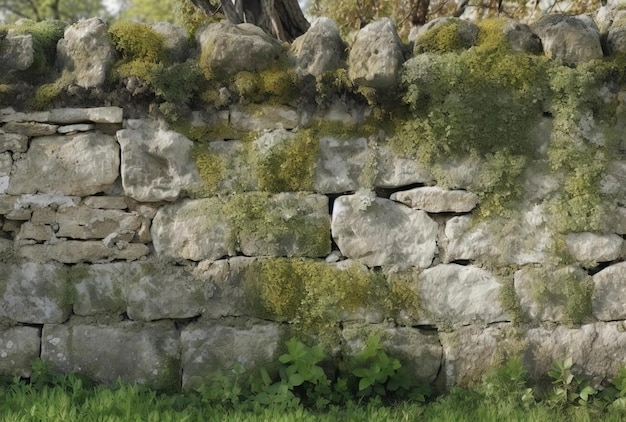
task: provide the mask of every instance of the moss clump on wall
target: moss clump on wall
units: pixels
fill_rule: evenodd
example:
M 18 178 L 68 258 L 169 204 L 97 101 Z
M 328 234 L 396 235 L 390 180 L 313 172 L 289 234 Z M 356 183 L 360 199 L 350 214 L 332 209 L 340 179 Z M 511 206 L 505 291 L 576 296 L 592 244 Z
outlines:
M 218 192 L 218 187 L 219 183 L 222 179 L 224 171 L 224 164 L 218 155 L 212 152 L 204 145 L 196 143 L 192 150 L 192 156 L 199 174 L 202 180 L 202 187 L 193 191 L 193 196 L 197 198 L 210 196 Z
M 285 245 L 292 245 L 295 241 L 299 245 L 298 252 L 300 256 L 317 257 L 326 256 L 330 251 L 330 221 L 326 215 L 320 217 L 320 221 L 313 221 L 308 207 L 302 205 L 308 195 L 304 193 L 281 197 L 262 192 L 251 192 L 231 196 L 227 198 L 223 210 L 233 231 L 233 236 L 237 244 L 258 240 L 266 244 Z
M 297 99 L 300 94 L 298 87 L 298 79 L 295 71 L 293 67 L 287 64 L 281 63 L 258 72 L 241 71 L 231 78 L 229 85 L 229 89 L 238 95 L 239 101 L 245 104 L 252 103 L 288 104 Z
M 462 37 L 459 22 L 451 20 L 429 30 L 420 37 L 416 50 L 417 53 L 449 53 L 467 49 L 471 47 L 471 43 Z
M 344 269 L 324 262 L 302 259 L 273 258 L 259 261 L 256 278 L 248 280 L 246 288 L 248 292 L 247 297 L 257 298 L 258 302 L 249 304 L 268 318 L 275 320 L 292 322 L 302 337 L 314 336 L 323 343 L 333 337 L 337 325 L 346 315 L 370 304 L 370 294 L 374 286 L 378 283 L 377 277 L 356 263 Z

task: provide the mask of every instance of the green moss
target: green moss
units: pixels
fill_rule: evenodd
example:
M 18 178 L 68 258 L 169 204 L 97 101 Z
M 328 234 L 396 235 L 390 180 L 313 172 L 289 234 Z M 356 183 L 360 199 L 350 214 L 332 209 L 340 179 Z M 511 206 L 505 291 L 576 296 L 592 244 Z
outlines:
M 29 102 L 28 107 L 35 110 L 46 110 L 51 107 L 55 99 L 62 95 L 63 93 L 73 81 L 73 79 L 70 73 L 65 70 L 58 79 L 52 83 L 40 85 L 35 91 L 34 95 Z
M 419 283 L 419 274 L 416 272 L 404 272 L 400 273 L 392 273 L 386 279 L 381 276 L 374 295 L 377 301 L 381 304 L 385 314 L 397 321 L 407 318 L 413 322 L 417 320 L 421 312 L 419 295 L 417 290 Z
M 356 263 L 344 269 L 323 262 L 304 259 L 275 258 L 263 260 L 258 263 L 257 277 L 248 281 L 247 290 L 247 298 L 258 298 L 256 303 L 251 303 L 252 307 L 262 311 L 265 316 L 274 320 L 291 322 L 296 326 L 296 330 L 302 337 L 315 336 L 322 342 L 332 336 L 338 323 L 345 315 L 370 304 L 370 292 L 377 279 Z
M 290 66 L 286 64 L 281 63 L 273 67 L 256 72 L 243 71 L 236 74 L 231 80 L 229 84 L 230 90 L 238 95 L 242 103 L 259 103 L 282 104 L 288 104 L 297 98 L 300 93 L 298 87 L 298 79 L 294 69 Z
M 458 22 L 453 20 L 444 23 L 429 30 L 420 37 L 419 42 L 416 46 L 416 53 L 449 53 L 467 49 L 471 47 L 467 40 L 464 40 L 461 35 L 461 29 Z
M 144 24 L 126 21 L 122 21 L 114 24 L 110 27 L 109 32 L 116 49 L 121 55 L 123 60 L 127 62 L 135 60 L 152 63 L 162 63 L 166 61 L 167 55 L 164 46 L 164 37 L 149 26 Z
M 507 315 L 509 315 L 513 324 L 518 325 L 522 323 L 524 319 L 522 310 L 520 306 L 518 298 L 516 294 L 513 281 L 509 281 L 502 285 L 499 292 L 499 296 L 500 302 Z
M 217 193 L 219 184 L 222 179 L 224 171 L 224 165 L 219 156 L 208 149 L 205 145 L 195 144 L 192 150 L 192 156 L 199 174 L 202 180 L 202 187 L 193 192 L 193 197 L 200 197 L 209 196 Z

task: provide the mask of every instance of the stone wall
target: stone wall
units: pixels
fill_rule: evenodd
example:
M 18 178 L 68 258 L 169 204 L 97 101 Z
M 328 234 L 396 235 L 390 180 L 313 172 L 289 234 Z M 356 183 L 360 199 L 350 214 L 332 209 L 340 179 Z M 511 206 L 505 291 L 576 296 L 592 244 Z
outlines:
M 241 364 L 247 371 L 275 361 L 292 334 L 352 354 L 369 334 L 380 333 L 384 343 L 420 380 L 441 386 L 472 385 L 486 369 L 519 355 L 535 378 L 543 375 L 555 360 L 572 357 L 578 371 L 599 385 L 624 364 L 626 307 L 626 86 L 620 54 L 626 53 L 624 11 L 614 7 L 590 17 L 549 17 L 530 27 L 510 21 L 496 21 L 497 47 L 484 37 L 494 28 L 453 19 L 437 21 L 418 32 L 409 47 L 401 42 L 390 20 L 375 21 L 357 34 L 344 59 L 344 45 L 332 21 L 321 19 L 290 50 L 248 25 L 213 24 L 198 32 L 195 46 L 166 24 L 170 52 L 182 53 L 170 63 L 200 59 L 208 81 L 222 80 L 204 92 L 204 102 L 170 97 L 149 76 L 126 75 L 117 67 L 117 84 L 109 85 L 106 74 L 125 51 L 111 42 L 104 22 L 90 19 L 66 28 L 57 50 L 58 81 L 40 80 L 30 72 L 28 35 L 9 31 L 0 43 L 5 75 L 0 126 L 0 375 L 28 377 L 36 357 L 49 362 L 53 371 L 82 373 L 100 382 L 135 381 L 162 388 L 190 390 Z M 476 57 L 493 58 L 512 73 L 524 59 L 537 79 L 502 83 L 508 76 L 474 78 L 478 90 L 466 83 Z M 244 46 L 264 57 L 289 56 L 293 72 L 263 73 L 277 64 L 235 58 Z M 35 110 L 26 97 L 65 82 L 46 108 Z M 87 45 L 107 50 L 86 65 L 81 57 Z M 446 114 L 445 134 L 438 133 L 437 113 Z M 275 75 L 280 89 L 266 82 Z M 5 54 L 22 48 L 19 58 Z

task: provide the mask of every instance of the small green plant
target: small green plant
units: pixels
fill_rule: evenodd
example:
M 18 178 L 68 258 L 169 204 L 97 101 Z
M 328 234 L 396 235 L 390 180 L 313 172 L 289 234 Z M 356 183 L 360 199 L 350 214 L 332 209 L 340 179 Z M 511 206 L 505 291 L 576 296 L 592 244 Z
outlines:
M 587 405 L 593 395 L 597 393 L 596 389 L 586 383 L 583 379 L 572 372 L 573 362 L 571 356 L 563 361 L 559 361 L 555 362 L 552 368 L 548 372 L 549 377 L 552 378 L 553 390 L 548 399 L 548 403 L 553 405 L 560 406 L 571 404 Z
M 526 408 L 535 403 L 533 390 L 527 386 L 527 381 L 529 377 L 528 371 L 523 366 L 522 361 L 518 358 L 512 358 L 503 365 L 487 372 L 483 377 L 482 383 L 479 389 L 485 396 L 486 399 L 495 403 L 510 401 L 516 404 L 520 404 Z

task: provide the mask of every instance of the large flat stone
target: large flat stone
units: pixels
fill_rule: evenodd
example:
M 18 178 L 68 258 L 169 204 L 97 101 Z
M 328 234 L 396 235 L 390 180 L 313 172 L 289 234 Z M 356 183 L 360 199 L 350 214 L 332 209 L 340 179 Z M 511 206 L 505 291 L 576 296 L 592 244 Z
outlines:
M 43 326 L 41 358 L 49 362 L 51 371 L 63 373 L 79 373 L 101 383 L 112 384 L 119 380 L 144 384 L 154 388 L 178 390 L 180 385 L 180 337 L 173 322 L 163 322 L 150 324 L 130 322 L 124 322 L 109 326 L 74 323 L 61 325 L 53 324 Z
M 58 209 L 56 215 L 56 222 L 58 225 L 56 236 L 60 238 L 83 239 L 103 239 L 114 233 L 132 233 L 130 237 L 132 239 L 133 235 L 139 228 L 141 224 L 139 217 L 136 213 L 131 213 L 118 210 L 101 210 L 81 206 L 77 207 L 63 207 Z
M 11 177 L 8 192 L 13 195 L 40 193 L 61 193 L 67 195 L 87 196 L 103 191 L 111 186 L 119 176 L 119 147 L 114 137 L 93 133 L 68 136 L 56 136 L 36 138 L 31 141 L 31 145 L 23 159 L 16 160 L 14 164 L 14 171 Z
M 610 266 L 599 272 L 593 276 L 594 287 L 592 303 L 593 313 L 598 320 L 607 321 L 626 320 L 626 302 L 624 299 L 626 296 L 626 262 L 622 262 Z
M 68 264 L 87 262 L 95 262 L 117 260 L 125 260 L 129 261 L 136 260 L 149 254 L 150 250 L 145 244 L 134 243 L 114 245 L 111 248 L 100 241 L 71 241 L 62 241 L 52 244 L 45 244 L 25 245 L 19 248 L 17 252 L 18 256 L 22 257 L 35 262 L 41 262 L 56 261 Z
M 466 213 L 471 211 L 479 204 L 479 199 L 477 195 L 470 192 L 458 190 L 445 190 L 438 187 L 421 187 L 404 191 L 394 192 L 389 199 L 400 202 L 414 209 L 420 209 L 430 213 Z
M 40 344 L 40 330 L 34 327 L 16 326 L 17 327 L 0 328 L 0 378 L 17 376 L 26 378 L 31 376 L 32 369 L 32 365 L 39 356 Z
M 332 137 L 322 137 L 319 141 L 320 151 L 315 169 L 314 180 L 314 187 L 315 191 L 326 194 L 329 193 L 339 193 L 357 190 L 360 184 L 360 177 L 368 160 L 368 148 L 367 139 L 363 138 L 349 139 L 339 139 Z
M 69 108 L 51 109 L 48 121 L 52 123 L 65 124 L 71 124 L 87 122 L 98 123 L 106 123 L 110 124 L 115 123 L 122 123 L 123 119 L 123 109 L 120 107 L 113 106 L 109 107 L 79 108 Z
M 569 253 L 579 262 L 594 264 L 600 262 L 609 262 L 617 259 L 620 255 L 624 241 L 621 236 L 614 234 L 599 234 L 587 232 L 581 233 L 571 233 L 566 236 L 566 243 Z

